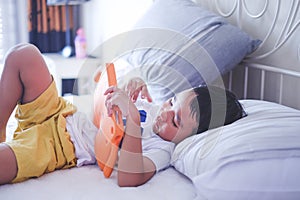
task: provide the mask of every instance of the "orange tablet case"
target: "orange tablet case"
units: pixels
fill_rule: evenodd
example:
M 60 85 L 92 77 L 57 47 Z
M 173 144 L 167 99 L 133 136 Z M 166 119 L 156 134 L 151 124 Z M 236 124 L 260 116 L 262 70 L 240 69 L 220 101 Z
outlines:
M 104 93 L 109 86 L 116 86 L 117 84 L 115 69 L 113 63 L 107 63 L 106 66 L 106 71 L 103 71 L 101 74 L 100 80 L 98 81 L 94 96 L 94 115 L 93 120 L 94 124 L 98 127 L 98 132 L 95 138 L 95 153 L 97 162 L 104 175 L 106 178 L 110 177 L 118 157 L 119 145 L 121 141 L 124 134 L 124 128 L 122 118 L 122 113 L 117 109 L 114 110 L 112 117 L 108 116 L 106 107 L 105 102 L 106 97 Z

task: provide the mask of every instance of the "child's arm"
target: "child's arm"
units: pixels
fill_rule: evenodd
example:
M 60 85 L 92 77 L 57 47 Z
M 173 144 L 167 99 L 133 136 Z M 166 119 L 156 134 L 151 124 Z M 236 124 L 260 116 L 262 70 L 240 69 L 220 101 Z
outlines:
M 142 152 L 141 134 L 140 121 L 140 116 L 138 111 L 133 102 L 132 102 L 124 91 L 115 87 L 111 87 L 104 93 L 107 94 L 106 105 L 109 114 L 111 114 L 114 107 L 118 107 L 126 118 L 126 127 L 119 158 L 118 165 L 118 184 L 121 186 L 137 186 L 143 184 L 149 180 L 156 172 L 156 168 L 153 162 L 149 158 L 143 157 Z

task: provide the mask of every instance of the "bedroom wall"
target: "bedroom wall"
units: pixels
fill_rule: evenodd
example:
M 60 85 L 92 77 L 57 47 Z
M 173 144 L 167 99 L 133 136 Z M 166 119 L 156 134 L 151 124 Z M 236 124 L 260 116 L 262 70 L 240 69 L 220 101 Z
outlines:
M 91 0 L 83 5 L 82 8 L 83 14 L 82 25 L 86 33 L 87 40 L 87 44 L 88 52 L 92 52 L 97 46 L 107 39 L 113 36 L 129 29 L 136 21 L 146 10 L 152 3 L 152 0 L 95 0 Z

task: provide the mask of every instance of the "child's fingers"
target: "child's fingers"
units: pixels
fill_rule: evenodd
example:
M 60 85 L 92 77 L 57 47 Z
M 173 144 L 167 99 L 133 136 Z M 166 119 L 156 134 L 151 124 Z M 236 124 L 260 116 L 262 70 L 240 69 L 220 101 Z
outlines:
M 137 102 L 136 101 L 139 95 L 140 91 L 138 90 L 137 90 L 130 96 L 132 97 L 130 97 L 133 102 Z
M 110 117 L 112 114 L 112 107 L 113 105 L 111 100 L 112 96 L 110 92 L 106 97 L 105 104 L 107 111 L 107 113 Z
M 114 86 L 110 86 L 104 93 L 104 95 L 109 95 L 107 94 L 112 93 L 116 91 L 118 89 Z
M 137 84 L 135 80 L 131 80 L 127 86 L 126 89 L 127 94 L 129 97 L 133 97 L 132 96 L 136 90 Z
M 111 117 L 113 113 L 114 112 L 118 110 L 120 110 L 118 106 L 114 104 L 112 98 L 109 98 L 105 103 L 107 110 L 108 117 L 109 116 Z
M 108 116 L 112 116 L 114 104 L 113 103 L 113 93 L 117 91 L 117 88 L 114 86 L 112 86 L 108 88 L 104 93 L 104 95 L 106 95 L 105 105 L 107 109 Z
M 143 87 L 142 85 L 141 92 L 141 98 L 144 99 L 146 98 L 148 101 L 148 102 L 152 102 L 152 98 L 148 90 L 146 85 L 144 85 Z

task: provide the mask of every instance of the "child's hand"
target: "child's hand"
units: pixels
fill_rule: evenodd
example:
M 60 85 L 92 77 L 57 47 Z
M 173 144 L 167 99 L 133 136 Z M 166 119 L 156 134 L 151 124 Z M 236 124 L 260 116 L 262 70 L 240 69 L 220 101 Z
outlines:
M 152 98 L 148 91 L 147 86 L 144 81 L 140 78 L 137 77 L 132 79 L 123 87 L 124 91 L 125 91 L 132 101 L 132 102 L 136 102 L 137 98 L 138 98 L 139 94 L 141 94 L 141 98 L 144 99 L 146 98 L 149 101 L 147 102 L 152 102 Z
M 111 116 L 116 107 L 121 111 L 123 116 L 127 117 L 128 116 L 130 107 L 132 107 L 132 105 L 135 107 L 125 92 L 125 91 L 122 90 L 114 86 L 111 86 L 113 87 L 109 87 L 105 92 L 104 95 L 107 95 L 105 103 L 106 106 L 108 111 L 108 115 Z

